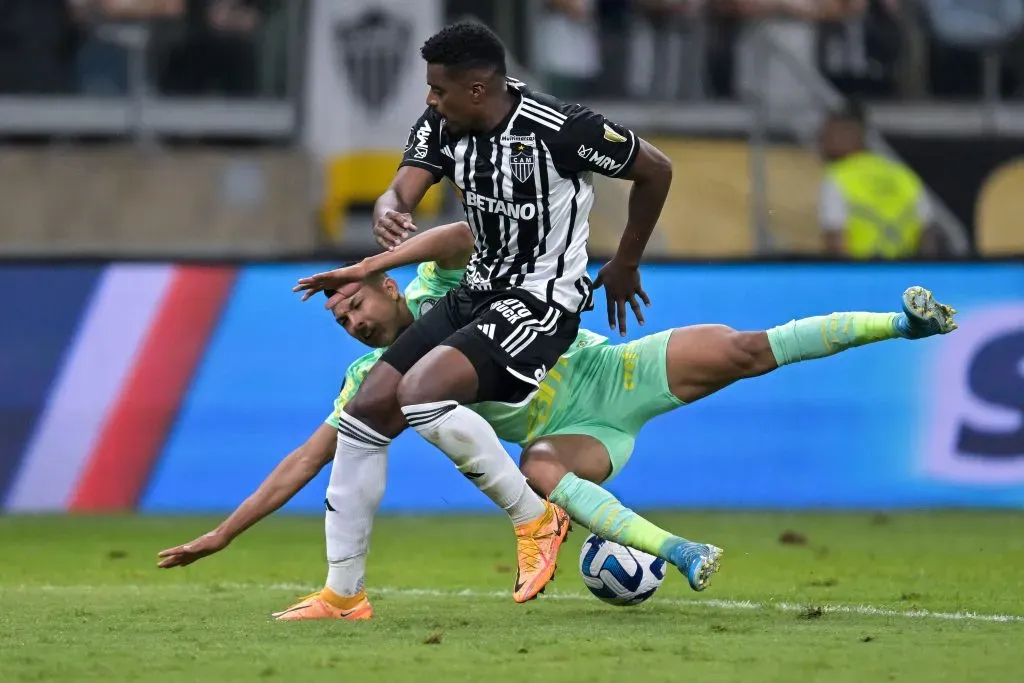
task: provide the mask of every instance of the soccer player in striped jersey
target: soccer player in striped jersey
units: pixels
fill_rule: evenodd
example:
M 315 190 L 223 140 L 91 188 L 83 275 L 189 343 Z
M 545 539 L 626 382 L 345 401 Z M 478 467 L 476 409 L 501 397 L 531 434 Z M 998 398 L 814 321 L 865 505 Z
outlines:
M 475 244 L 461 283 L 412 324 L 381 356 L 339 415 L 338 460 L 327 494 L 328 556 L 340 553 L 341 525 L 347 513 L 337 507 L 344 491 L 344 471 L 369 457 L 385 458 L 390 441 L 409 426 L 445 453 L 469 480 L 508 514 L 516 535 L 519 560 L 514 596 L 519 603 L 534 598 L 551 578 L 558 549 L 568 530 L 566 512 L 535 494 L 486 421 L 466 406 L 484 401 L 517 403 L 531 395 L 576 337 L 582 312 L 592 308 L 592 290 L 604 285 L 610 320 L 625 334 L 627 302 L 642 322 L 640 300 L 648 301 L 641 287 L 638 265 L 669 191 L 672 167 L 664 155 L 629 130 L 588 109 L 537 93 L 507 75 L 503 45 L 489 29 L 477 23 L 459 23 L 447 27 L 427 40 L 420 50 L 426 65 L 427 109 L 411 129 L 396 178 L 375 204 L 375 233 L 382 246 L 393 247 L 416 229 L 409 215 L 430 187 L 444 178 L 458 187 Z M 588 217 L 594 200 L 593 172 L 632 181 L 628 220 L 618 251 L 592 284 L 587 274 Z M 342 609 L 353 602 L 359 576 L 333 564 L 324 596 Z

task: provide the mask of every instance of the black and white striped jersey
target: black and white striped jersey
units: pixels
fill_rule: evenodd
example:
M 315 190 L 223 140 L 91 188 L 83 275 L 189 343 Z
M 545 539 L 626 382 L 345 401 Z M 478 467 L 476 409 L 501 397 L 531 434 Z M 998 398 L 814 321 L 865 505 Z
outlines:
M 507 85 L 518 101 L 509 114 L 491 133 L 453 137 L 447 133 L 444 120 L 429 107 L 411 129 L 401 165 L 418 167 L 433 173 L 435 182 L 447 177 L 459 190 L 475 240 L 475 251 L 467 268 L 464 284 L 476 290 L 520 288 L 570 313 L 592 309 L 592 284 L 586 272 L 590 213 L 594 199 L 592 172 L 615 178 L 626 174 L 636 157 L 640 141 L 633 132 L 580 105 L 564 103 L 553 97 L 532 91 L 520 82 L 509 78 Z

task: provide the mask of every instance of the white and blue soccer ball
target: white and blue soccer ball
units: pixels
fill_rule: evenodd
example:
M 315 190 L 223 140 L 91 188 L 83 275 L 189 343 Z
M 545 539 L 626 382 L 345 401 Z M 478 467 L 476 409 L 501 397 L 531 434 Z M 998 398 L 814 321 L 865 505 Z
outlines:
M 580 555 L 580 570 L 583 580 L 590 592 L 603 601 L 613 605 L 624 606 L 640 604 L 652 596 L 664 580 L 666 564 L 664 560 L 643 552 L 603 539 L 591 534 L 584 543 Z

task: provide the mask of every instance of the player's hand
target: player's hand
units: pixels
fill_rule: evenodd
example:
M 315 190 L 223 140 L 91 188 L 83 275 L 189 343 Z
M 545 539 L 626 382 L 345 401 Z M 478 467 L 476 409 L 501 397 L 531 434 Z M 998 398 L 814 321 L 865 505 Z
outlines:
M 352 265 L 298 279 L 298 284 L 293 288 L 293 292 L 303 292 L 302 301 L 306 301 L 314 295 L 324 290 L 337 290 L 346 285 L 363 281 L 367 275 L 365 267 L 360 262 Z M 331 308 L 330 301 L 324 308 Z
M 645 322 L 642 309 L 639 304 L 638 296 L 646 306 L 650 306 L 650 299 L 642 288 L 638 267 L 621 263 L 613 259 L 601 268 L 595 282 L 595 289 L 604 286 L 606 295 L 609 327 L 613 330 L 618 328 L 620 335 L 625 336 L 627 327 L 626 323 L 627 317 L 625 306 L 627 301 L 641 326 Z
M 381 247 L 390 251 L 409 238 L 411 232 L 416 232 L 417 228 L 412 219 L 411 214 L 388 210 L 374 223 L 373 232 L 377 242 Z
M 222 550 L 229 544 L 229 539 L 216 531 L 212 531 L 186 544 L 164 550 L 158 553 L 160 560 L 157 567 L 164 568 L 182 567 Z

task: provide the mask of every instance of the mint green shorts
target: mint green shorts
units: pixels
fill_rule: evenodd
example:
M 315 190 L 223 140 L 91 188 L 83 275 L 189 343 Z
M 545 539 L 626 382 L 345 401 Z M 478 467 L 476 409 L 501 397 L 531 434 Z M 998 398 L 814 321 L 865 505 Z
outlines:
M 667 371 L 667 348 L 672 329 L 623 344 L 594 346 L 580 350 L 570 358 L 571 378 L 552 405 L 545 425 L 536 432 L 535 437 L 562 435 L 586 435 L 595 438 L 608 450 L 612 468 L 608 480 L 617 475 L 630 459 L 638 432 L 650 419 L 685 405 L 670 392 Z

